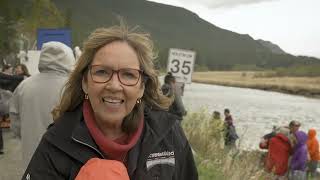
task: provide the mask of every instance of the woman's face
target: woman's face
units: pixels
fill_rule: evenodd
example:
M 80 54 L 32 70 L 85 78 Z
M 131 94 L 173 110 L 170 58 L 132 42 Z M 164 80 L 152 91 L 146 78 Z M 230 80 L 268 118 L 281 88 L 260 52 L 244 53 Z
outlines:
M 24 73 L 21 66 L 17 66 L 15 69 L 15 74 L 18 75 L 22 75 Z
M 87 93 L 98 125 L 104 125 L 117 127 L 121 127 L 122 122 L 125 116 L 129 114 L 132 110 L 136 103 L 137 99 L 142 97 L 144 92 L 144 87 L 141 86 L 141 77 L 136 85 L 132 86 L 127 86 L 122 84 L 119 80 L 116 72 L 114 72 L 111 78 L 108 82 L 102 83 L 98 83 L 94 82 L 89 71 L 86 76 L 87 81 L 83 79 L 82 84 L 83 90 Z M 106 45 L 97 51 L 97 53 L 95 54 L 91 65 L 97 65 L 114 70 L 124 69 L 125 68 L 140 69 L 139 61 L 136 52 L 125 42 L 121 42 L 117 41 Z M 100 74 L 105 74 L 98 71 L 96 71 Z

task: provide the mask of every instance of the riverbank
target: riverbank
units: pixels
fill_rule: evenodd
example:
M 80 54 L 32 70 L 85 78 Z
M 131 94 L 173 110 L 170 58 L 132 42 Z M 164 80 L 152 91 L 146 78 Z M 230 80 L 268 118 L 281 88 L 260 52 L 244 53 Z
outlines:
M 217 71 L 213 72 L 194 72 L 192 79 L 193 82 L 209 84 L 247 88 L 258 89 L 263 90 L 280 92 L 289 94 L 307 96 L 307 97 L 320 98 L 320 77 L 270 77 L 264 76 L 261 72 L 243 71 Z
M 269 174 L 264 171 L 264 159 L 266 152 L 259 151 L 255 150 L 251 151 L 241 150 L 239 147 L 240 142 L 243 137 L 240 136 L 240 140 L 238 140 L 236 148 L 230 148 L 224 147 L 222 127 L 218 125 L 224 122 L 221 120 L 212 120 L 210 115 L 204 110 L 197 112 L 189 112 L 182 122 L 182 126 L 193 150 L 199 175 L 199 180 L 226 179 L 274 179 L 273 175 Z

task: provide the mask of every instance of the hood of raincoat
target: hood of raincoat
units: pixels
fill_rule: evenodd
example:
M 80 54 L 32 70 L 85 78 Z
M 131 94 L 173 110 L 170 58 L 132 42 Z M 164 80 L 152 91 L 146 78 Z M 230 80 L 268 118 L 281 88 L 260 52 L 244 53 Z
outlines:
M 295 131 L 295 135 L 297 140 L 297 144 L 296 146 L 297 148 L 301 146 L 305 145 L 308 139 L 308 137 L 306 133 L 302 131 L 297 131 L 296 133 Z
M 54 72 L 58 72 L 64 74 L 69 74 L 72 70 L 75 63 L 75 58 L 72 49 L 66 45 L 60 42 L 51 41 L 51 42 L 44 43 L 41 50 L 39 64 L 38 66 L 39 72 L 49 72 L 53 71 Z
M 315 129 L 311 129 L 308 131 L 308 135 L 309 139 L 314 139 L 312 138 L 316 137 L 316 130 Z

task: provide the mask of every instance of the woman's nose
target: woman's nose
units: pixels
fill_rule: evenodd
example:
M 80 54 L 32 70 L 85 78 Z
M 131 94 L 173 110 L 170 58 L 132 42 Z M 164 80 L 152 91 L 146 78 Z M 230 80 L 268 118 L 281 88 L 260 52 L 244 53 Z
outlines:
M 113 74 L 110 80 L 106 83 L 106 87 L 110 88 L 108 89 L 117 90 L 122 90 L 122 85 L 120 81 L 116 72 L 114 73 Z

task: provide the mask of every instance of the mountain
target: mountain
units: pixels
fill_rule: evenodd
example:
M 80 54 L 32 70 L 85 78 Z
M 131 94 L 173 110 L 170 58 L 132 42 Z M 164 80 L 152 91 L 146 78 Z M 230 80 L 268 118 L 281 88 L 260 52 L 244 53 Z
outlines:
M 272 53 L 277 54 L 285 54 L 287 53 L 278 46 L 279 45 L 273 44 L 273 43 L 269 41 L 265 41 L 261 39 L 258 39 L 257 42 L 261 44 L 263 46 L 269 49 Z
M 207 67 L 211 70 L 223 70 L 230 69 L 235 65 L 253 65 L 264 68 L 285 67 L 305 62 L 299 59 L 302 58 L 286 54 L 275 53 L 268 47 L 259 41 L 255 41 L 252 37 L 246 34 L 240 34 L 220 28 L 202 19 L 196 14 L 183 8 L 177 7 L 141 0 L 92 0 L 88 1 L 68 0 L 51 0 L 57 6 L 59 10 L 69 18 L 70 26 L 72 30 L 74 45 L 80 45 L 93 30 L 98 27 L 107 27 L 112 25 L 119 24 L 117 17 L 121 16 L 125 18 L 129 25 L 138 25 L 147 32 L 150 32 L 159 53 L 159 61 L 158 65 L 162 67 L 166 67 L 169 48 L 177 48 L 193 50 L 197 52 L 196 66 Z M 319 63 L 318 59 L 305 57 L 309 63 Z

